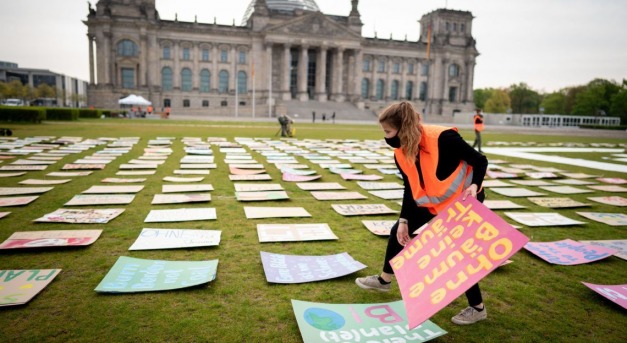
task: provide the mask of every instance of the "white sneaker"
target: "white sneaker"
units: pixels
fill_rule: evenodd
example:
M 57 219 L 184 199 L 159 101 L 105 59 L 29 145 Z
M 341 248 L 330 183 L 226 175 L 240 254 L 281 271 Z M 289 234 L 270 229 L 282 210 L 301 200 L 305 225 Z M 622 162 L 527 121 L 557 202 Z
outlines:
M 459 325 L 467 325 L 472 324 L 487 318 L 487 310 L 484 305 L 483 311 L 479 312 L 474 307 L 470 306 L 463 310 L 455 316 L 451 318 L 452 322 Z
M 379 275 L 372 275 L 374 276 L 369 276 L 355 279 L 355 282 L 360 288 L 365 289 L 372 289 L 383 292 L 388 292 L 391 288 L 391 283 L 386 284 L 382 284 L 379 280 Z

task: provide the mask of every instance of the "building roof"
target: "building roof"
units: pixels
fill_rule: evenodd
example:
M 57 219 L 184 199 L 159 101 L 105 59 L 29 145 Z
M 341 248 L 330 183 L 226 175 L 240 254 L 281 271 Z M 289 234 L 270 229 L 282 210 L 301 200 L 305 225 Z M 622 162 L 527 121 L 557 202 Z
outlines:
M 319 11 L 319 7 L 314 0 L 265 0 L 266 3 L 269 10 L 273 11 L 286 12 L 290 13 L 296 10 Z M 249 5 L 245 12 L 242 22 L 245 23 L 254 11 L 254 7 L 257 1 L 258 0 L 252 0 Z

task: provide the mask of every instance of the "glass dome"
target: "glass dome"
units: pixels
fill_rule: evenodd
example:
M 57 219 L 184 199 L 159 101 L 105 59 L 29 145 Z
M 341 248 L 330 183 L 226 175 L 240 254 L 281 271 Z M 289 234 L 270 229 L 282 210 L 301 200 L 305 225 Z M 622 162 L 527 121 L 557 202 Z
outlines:
M 266 0 L 267 5 L 270 10 L 276 10 L 281 11 L 292 12 L 298 9 L 302 10 L 315 11 L 319 11 L 319 7 L 314 0 Z M 254 7 L 256 3 L 256 0 L 252 0 L 245 12 L 242 23 L 245 24 L 254 11 Z

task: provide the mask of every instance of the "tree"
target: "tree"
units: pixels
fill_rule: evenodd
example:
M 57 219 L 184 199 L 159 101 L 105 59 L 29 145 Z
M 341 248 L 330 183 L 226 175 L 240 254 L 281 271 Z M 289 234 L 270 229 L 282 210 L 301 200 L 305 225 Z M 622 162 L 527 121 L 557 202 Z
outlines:
M 38 98 L 56 98 L 56 89 L 48 85 L 49 84 L 42 83 L 36 88 L 35 93 L 35 97 Z
M 565 101 L 565 114 L 573 114 L 573 105 L 574 107 L 576 97 L 582 92 L 585 91 L 586 87 L 584 86 L 577 86 L 573 87 L 567 88 L 566 92 Z
M 490 88 L 486 88 L 484 89 L 477 89 L 473 91 L 473 97 L 475 105 L 478 108 L 484 108 L 485 104 L 485 103 L 490 97 L 495 90 L 496 89 Z
M 541 97 L 539 93 L 535 91 L 530 88 L 525 83 L 521 83 L 510 86 L 509 91 L 509 96 L 511 100 L 512 113 L 532 114 L 539 113 L 539 105 L 541 101 Z
M 511 102 L 509 96 L 505 90 L 494 90 L 492 94 L 489 99 L 485 103 L 484 112 L 489 113 L 505 113 L 509 108 L 510 110 Z
M 575 101 L 572 113 L 576 115 L 605 115 L 609 113 L 612 97 L 620 91 L 620 87 L 614 82 L 602 79 L 596 79 L 587 84 L 586 89 L 575 97 Z
M 540 104 L 540 107 L 544 109 L 542 113 L 549 114 L 565 114 L 566 96 L 564 91 L 554 92 L 546 95 Z
M 7 83 L 3 82 L 0 81 L 0 99 L 3 99 L 11 97 L 8 95 L 10 90 L 10 89 Z
M 617 93 L 612 96 L 611 100 L 611 104 L 609 112 L 610 116 L 617 116 L 621 118 L 621 122 L 624 126 L 627 122 L 627 87 L 623 86 L 621 90 Z

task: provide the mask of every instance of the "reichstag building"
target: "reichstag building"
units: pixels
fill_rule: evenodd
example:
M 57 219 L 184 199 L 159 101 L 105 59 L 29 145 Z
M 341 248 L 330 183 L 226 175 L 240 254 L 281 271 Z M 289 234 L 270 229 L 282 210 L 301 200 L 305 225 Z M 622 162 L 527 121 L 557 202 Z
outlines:
M 154 0 L 99 0 L 94 8 L 90 7 L 87 19 L 90 67 L 88 104 L 95 107 L 118 108 L 117 100 L 129 94 L 138 94 L 153 102 L 156 111 L 169 106 L 174 114 L 181 113 L 204 116 L 262 116 L 299 113 L 311 116 L 312 111 L 338 112 L 338 116 L 358 118 L 360 113 L 372 114 L 392 101 L 411 100 L 417 109 L 429 115 L 439 115 L 444 122 L 456 112 L 469 112 L 473 110 L 473 86 L 474 68 L 478 54 L 472 34 L 472 13 L 465 11 L 438 9 L 421 16 L 419 41 L 362 36 L 362 23 L 357 0 L 351 0 L 351 11 L 346 16 L 328 15 L 321 12 L 314 0 L 252 0 L 244 14 L 241 24 L 225 25 L 160 19 Z

